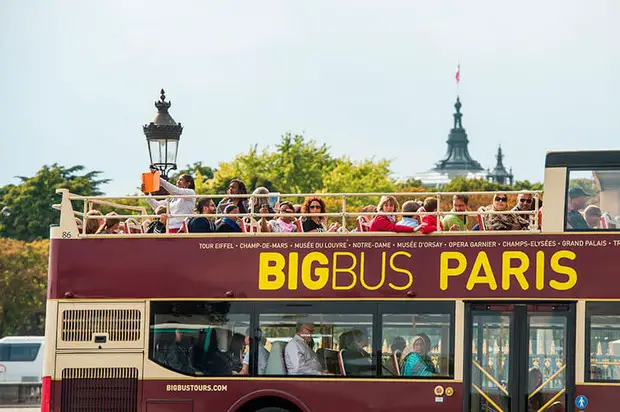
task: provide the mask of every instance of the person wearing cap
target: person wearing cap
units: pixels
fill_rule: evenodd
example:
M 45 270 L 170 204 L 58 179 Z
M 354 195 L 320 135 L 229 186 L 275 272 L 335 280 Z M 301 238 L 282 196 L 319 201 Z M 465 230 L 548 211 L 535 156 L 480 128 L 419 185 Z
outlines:
M 601 209 L 595 205 L 588 205 L 584 210 L 583 214 L 587 224 L 588 224 L 589 228 L 594 229 L 600 229 L 602 213 Z
M 579 211 L 584 209 L 586 204 L 586 197 L 589 195 L 580 188 L 577 187 L 569 189 L 568 194 L 567 215 L 566 220 L 568 229 L 588 229 L 590 228 L 582 215 Z

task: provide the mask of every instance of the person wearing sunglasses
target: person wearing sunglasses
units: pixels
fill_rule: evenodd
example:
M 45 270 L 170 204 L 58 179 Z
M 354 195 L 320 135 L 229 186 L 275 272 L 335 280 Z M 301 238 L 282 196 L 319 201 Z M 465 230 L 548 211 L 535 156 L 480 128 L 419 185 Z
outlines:
M 500 214 L 490 213 L 488 214 L 482 215 L 485 230 L 520 230 L 529 226 L 529 221 L 514 214 Z M 510 210 L 508 207 L 508 197 L 506 193 L 498 192 L 494 196 L 492 205 L 480 208 L 479 211 L 502 212 Z
M 512 210 L 520 212 L 531 211 L 535 210 L 535 200 L 530 192 L 523 191 L 518 195 L 516 204 Z M 517 216 L 528 222 L 533 221 L 534 216 L 525 214 L 518 214 Z M 542 202 L 539 198 L 538 203 L 539 210 L 542 206 Z
M 295 217 L 291 215 L 294 213 L 294 205 L 287 201 L 281 201 L 278 206 L 279 210 L 279 214 L 278 218 L 268 221 L 267 231 L 272 232 L 282 232 L 286 233 L 297 232 L 297 227 L 295 223 Z
M 339 226 L 338 223 L 333 223 L 328 229 L 326 223 L 328 219 L 324 216 L 312 216 L 312 214 L 317 214 L 326 213 L 326 209 L 324 201 L 318 197 L 311 197 L 307 199 L 302 207 L 302 212 L 310 214 L 310 216 L 302 217 L 302 227 L 304 232 L 325 232 L 329 231 L 332 232 L 337 230 Z

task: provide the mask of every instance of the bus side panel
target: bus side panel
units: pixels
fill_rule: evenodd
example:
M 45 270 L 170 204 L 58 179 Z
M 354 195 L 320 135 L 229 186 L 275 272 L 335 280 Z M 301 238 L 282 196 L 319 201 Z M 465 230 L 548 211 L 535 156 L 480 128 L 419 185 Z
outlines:
M 146 406 L 151 401 L 172 401 L 185 402 L 189 399 L 193 400 L 193 412 L 224 411 L 234 412 L 245 404 L 237 401 L 242 398 L 248 401 L 264 395 L 271 396 L 282 392 L 284 398 L 299 400 L 298 406 L 303 410 L 312 411 L 363 411 L 408 412 L 412 410 L 452 412 L 462 412 L 462 384 L 450 381 L 407 381 L 370 379 L 346 380 L 324 378 L 310 379 L 228 379 L 215 378 L 208 380 L 203 379 L 189 380 L 149 380 L 143 382 L 143 398 Z M 441 396 L 435 396 L 435 390 L 444 394 Z M 441 390 L 435 388 L 441 385 Z M 260 405 L 266 407 L 270 405 Z
M 610 384 L 608 385 L 600 384 L 594 385 L 576 385 L 576 396 L 585 395 L 588 400 L 588 405 L 586 409 L 588 411 L 598 411 L 617 410 L 616 407 L 610 405 L 620 405 L 620 386 L 617 384 Z M 574 405 L 575 399 L 570 400 Z

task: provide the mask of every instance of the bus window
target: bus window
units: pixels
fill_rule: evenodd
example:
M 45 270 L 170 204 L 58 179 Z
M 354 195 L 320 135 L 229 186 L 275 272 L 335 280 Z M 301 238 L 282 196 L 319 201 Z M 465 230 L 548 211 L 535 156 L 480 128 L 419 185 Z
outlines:
M 620 170 L 601 169 L 599 170 L 570 170 L 566 199 L 565 229 L 570 231 L 607 230 L 620 229 Z
M 448 313 L 390 313 L 382 316 L 383 345 L 382 350 L 382 375 L 387 377 L 402 376 L 425 378 L 439 377 L 444 378 L 451 376 L 451 367 L 453 356 L 451 352 L 452 315 Z
M 0 362 L 31 362 L 35 360 L 42 344 L 34 343 L 0 343 Z
M 306 313 L 296 314 L 261 314 L 259 318 L 259 327 L 263 331 L 265 344 L 269 352 L 269 357 L 264 374 L 269 375 L 318 375 L 363 377 L 375 375 L 376 362 L 372 350 L 372 332 L 373 318 L 372 314 Z
M 612 302 L 588 302 L 586 308 L 586 324 L 587 328 L 586 345 L 586 350 L 590 353 L 586 358 L 586 381 L 620 381 L 620 303 Z
M 226 376 L 240 373 L 243 366 L 242 362 L 250 323 L 250 314 L 243 304 L 224 302 L 182 301 L 172 302 L 153 302 L 151 306 L 150 341 L 149 359 L 168 369 L 187 375 L 202 376 Z

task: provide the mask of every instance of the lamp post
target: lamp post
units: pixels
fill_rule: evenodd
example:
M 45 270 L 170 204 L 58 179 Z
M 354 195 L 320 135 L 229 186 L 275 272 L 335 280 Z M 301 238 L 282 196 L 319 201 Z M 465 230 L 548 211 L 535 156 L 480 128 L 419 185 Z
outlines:
M 151 165 L 161 172 L 162 177 L 167 178 L 168 172 L 177 169 L 176 161 L 179 141 L 183 128 L 181 124 L 176 122 L 171 116 L 168 111 L 171 105 L 171 101 L 166 101 L 165 91 L 162 88 L 161 93 L 160 100 L 155 102 L 157 113 L 153 119 L 149 124 L 143 126 L 143 131 L 146 137 L 148 146 Z

